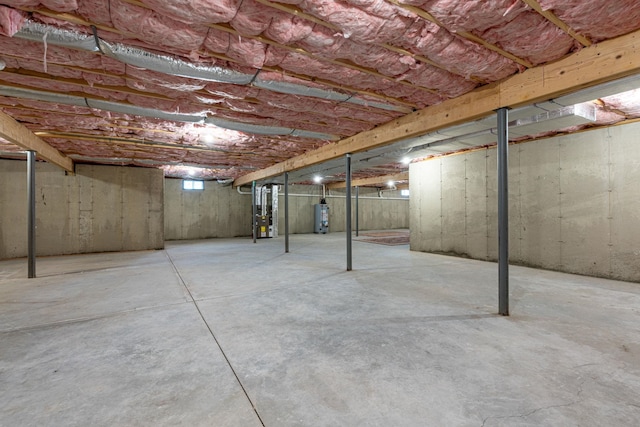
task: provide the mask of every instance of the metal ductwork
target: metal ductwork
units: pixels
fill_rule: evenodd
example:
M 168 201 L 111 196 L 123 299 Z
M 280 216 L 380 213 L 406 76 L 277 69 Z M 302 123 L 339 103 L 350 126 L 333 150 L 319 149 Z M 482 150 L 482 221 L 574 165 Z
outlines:
M 0 95 L 17 98 L 30 99 L 91 108 L 120 113 L 160 119 L 177 122 L 209 124 L 222 128 L 256 134 L 267 135 L 285 135 L 326 140 L 338 140 L 338 136 L 329 134 L 283 127 L 255 125 L 200 115 L 190 115 L 167 112 L 155 109 L 120 103 L 100 100 L 37 90 L 18 88 L 0 85 Z
M 561 107 L 551 111 L 545 111 L 537 104 L 533 106 L 520 109 L 516 113 L 516 119 L 509 122 L 509 137 L 524 137 L 590 123 L 596 121 L 596 109 L 594 105 L 586 103 L 565 107 Z M 497 141 L 497 127 L 488 127 L 490 123 L 495 123 L 495 118 L 491 117 L 467 124 L 446 129 L 410 140 L 412 145 L 409 150 L 410 156 L 444 153 L 461 149 L 486 145 Z M 478 129 L 482 130 L 465 134 L 459 133 L 465 129 Z M 523 117 L 525 113 L 540 112 L 532 116 Z M 443 135 L 457 135 L 447 138 Z M 422 142 L 420 145 L 415 142 Z
M 57 45 L 69 48 L 93 52 L 100 52 L 105 55 L 130 65 L 151 70 L 165 74 L 216 82 L 244 85 L 250 85 L 271 91 L 367 106 L 391 111 L 410 112 L 405 106 L 401 106 L 363 99 L 353 95 L 330 90 L 315 88 L 288 82 L 265 80 L 259 77 L 259 70 L 252 74 L 243 73 L 216 66 L 198 65 L 173 57 L 154 53 L 135 47 L 105 41 L 96 36 L 58 28 L 35 22 L 27 19 L 21 29 L 15 33 L 14 37 Z

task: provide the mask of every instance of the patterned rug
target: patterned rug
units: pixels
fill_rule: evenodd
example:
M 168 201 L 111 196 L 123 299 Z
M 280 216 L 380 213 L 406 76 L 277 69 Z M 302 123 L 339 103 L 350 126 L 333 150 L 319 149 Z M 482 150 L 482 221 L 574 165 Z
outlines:
M 409 230 L 399 230 L 398 231 L 364 232 L 359 233 L 359 236 L 354 238 L 355 241 L 393 246 L 398 245 L 405 245 L 409 244 Z

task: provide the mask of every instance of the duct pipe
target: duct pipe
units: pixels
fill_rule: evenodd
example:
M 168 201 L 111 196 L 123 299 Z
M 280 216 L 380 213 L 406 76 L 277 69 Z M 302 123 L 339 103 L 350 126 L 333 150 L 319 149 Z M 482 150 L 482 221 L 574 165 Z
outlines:
M 35 167 L 36 151 L 27 151 L 27 219 L 28 257 L 28 278 L 36 278 L 36 223 L 35 184 Z
M 285 213 L 284 211 L 285 227 L 285 253 L 289 253 L 289 193 L 288 176 L 288 172 L 285 172 L 284 177 L 284 187 L 285 192 L 284 207 Z
M 352 271 L 352 241 L 351 206 L 351 155 L 349 152 L 346 156 L 346 223 L 347 267 L 347 271 Z
M 363 200 L 367 199 L 372 200 L 402 200 L 406 201 L 410 198 L 406 197 L 384 197 L 379 191 L 379 195 L 374 197 L 372 196 L 360 196 L 359 198 Z M 317 197 L 317 194 L 293 193 L 289 193 L 289 196 L 294 197 Z M 346 198 L 346 195 L 332 195 L 329 190 L 329 194 L 325 197 L 329 199 L 332 198 Z M 236 187 L 237 193 L 243 195 L 252 195 L 251 191 L 247 192 L 241 190 L 241 187 Z
M 405 106 L 396 105 L 364 98 L 331 90 L 316 88 L 294 83 L 261 79 L 259 72 L 248 74 L 212 65 L 194 64 L 172 56 L 158 54 L 136 47 L 106 41 L 94 36 L 70 30 L 57 28 L 51 25 L 43 24 L 27 19 L 22 26 L 13 36 L 32 41 L 43 42 L 46 34 L 46 43 L 83 51 L 98 52 L 126 64 L 166 74 L 209 81 L 252 86 L 276 92 L 310 97 L 354 104 L 391 111 L 408 113 L 412 110 Z
M 508 108 L 502 108 L 497 110 L 498 138 L 498 146 L 497 150 L 498 164 L 498 243 L 499 256 L 498 258 L 499 278 L 499 314 L 509 316 L 509 254 L 508 235 L 509 231 L 508 220 Z

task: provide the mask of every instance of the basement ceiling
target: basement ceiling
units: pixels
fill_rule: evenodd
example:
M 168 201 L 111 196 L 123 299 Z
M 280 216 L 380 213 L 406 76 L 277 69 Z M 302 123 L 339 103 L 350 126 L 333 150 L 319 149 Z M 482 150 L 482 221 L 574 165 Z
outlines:
M 640 0 L 605 1 L 515 0 L 470 1 L 456 0 L 189 0 L 169 1 L 0 0 L 0 109 L 74 162 L 160 167 L 167 176 L 225 180 L 236 179 L 376 129 L 418 111 L 441 104 L 531 70 L 567 58 L 600 43 L 640 30 Z M 598 92 L 531 105 L 512 111 L 512 134 L 514 141 L 640 118 L 640 103 L 634 79 Z M 407 170 L 401 159 L 435 156 L 494 144 L 495 124 L 489 117 L 354 153 L 354 179 L 394 174 Z M 292 182 L 308 182 L 315 173 L 339 180 L 343 161 L 329 158 L 323 164 L 292 169 Z M 25 149 L 0 138 L 0 157 L 12 158 Z

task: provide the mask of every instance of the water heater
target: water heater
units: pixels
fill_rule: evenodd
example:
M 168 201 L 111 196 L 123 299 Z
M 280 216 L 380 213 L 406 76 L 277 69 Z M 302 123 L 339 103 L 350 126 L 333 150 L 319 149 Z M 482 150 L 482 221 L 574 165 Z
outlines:
M 329 206 L 326 204 L 314 204 L 314 233 L 320 233 L 325 234 L 328 232 L 329 224 Z

